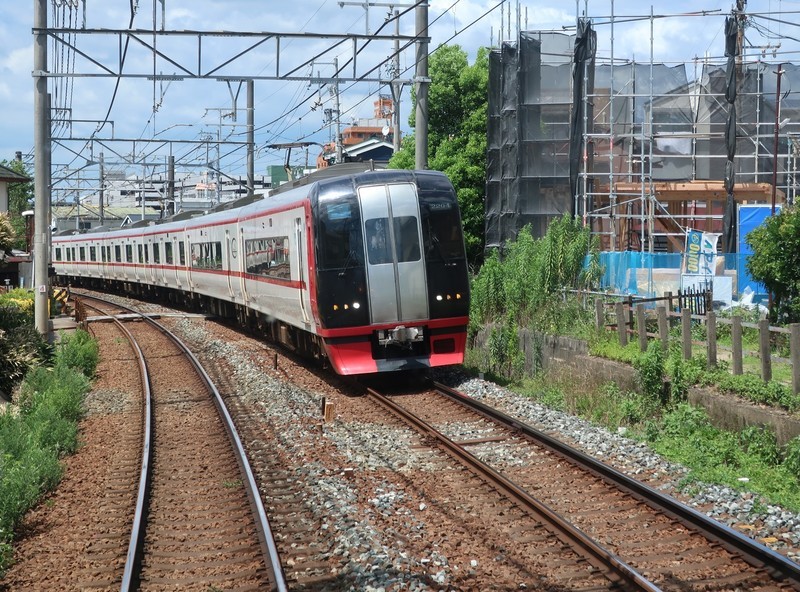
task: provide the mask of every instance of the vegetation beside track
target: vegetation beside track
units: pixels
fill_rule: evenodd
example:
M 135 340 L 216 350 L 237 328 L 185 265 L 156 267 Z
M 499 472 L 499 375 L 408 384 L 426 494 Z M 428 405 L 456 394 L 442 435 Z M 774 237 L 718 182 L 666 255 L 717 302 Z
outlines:
M 82 404 L 98 361 L 98 345 L 87 332 L 79 330 L 74 333 L 62 335 L 51 357 L 42 357 L 52 364 L 43 364 L 29 368 L 15 394 L 17 406 L 8 406 L 0 415 L 0 577 L 12 561 L 12 544 L 15 531 L 27 511 L 41 501 L 46 494 L 54 489 L 61 477 L 60 458 L 75 451 L 78 446 L 78 422 L 82 416 Z
M 628 436 L 644 441 L 663 456 L 690 469 L 685 486 L 697 481 L 715 483 L 760 494 L 764 500 L 800 512 L 800 437 L 779 448 L 774 434 L 763 428 L 748 428 L 740 432 L 728 432 L 712 426 L 706 413 L 687 404 L 687 391 L 692 385 L 711 386 L 754 402 L 794 412 L 800 410 L 800 399 L 779 381 L 764 382 L 756 374 L 731 375 L 723 360 L 716 369 L 708 370 L 704 355 L 683 360 L 679 338 L 670 339 L 673 346 L 665 352 L 660 342 L 652 342 L 644 353 L 635 342 L 622 347 L 615 335 L 595 330 L 593 311 L 585 309 L 577 298 L 563 296 L 563 288 L 587 289 L 599 275 L 588 233 L 567 218 L 552 224 L 544 238 L 535 240 L 523 231 L 515 242 L 506 245 L 504 256 L 491 255 L 472 284 L 471 337 L 482 327 L 492 324 L 485 347 L 468 350 L 466 366 L 546 405 L 577 415 L 615 431 L 622 427 Z M 523 376 L 523 353 L 519 347 L 518 332 L 521 327 L 540 333 L 574 336 L 588 341 L 591 354 L 631 364 L 637 370 L 638 392 L 623 392 L 613 382 L 589 391 L 582 377 L 544 375 L 539 364 L 534 377 Z M 585 269 L 583 259 L 589 252 L 591 264 Z

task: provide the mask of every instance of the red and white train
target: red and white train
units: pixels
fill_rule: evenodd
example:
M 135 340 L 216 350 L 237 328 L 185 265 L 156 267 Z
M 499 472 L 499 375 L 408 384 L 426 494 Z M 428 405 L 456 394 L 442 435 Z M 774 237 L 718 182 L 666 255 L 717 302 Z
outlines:
M 349 375 L 424 368 L 462 363 L 466 343 L 469 305 L 469 282 L 460 215 L 454 189 L 445 175 L 431 171 L 384 170 L 300 180 L 306 184 L 280 190 L 265 198 L 198 216 L 137 223 L 123 228 L 63 232 L 53 237 L 53 265 L 61 282 L 155 298 L 229 317 L 236 317 L 240 323 L 262 331 L 300 353 L 327 359 L 337 373 Z

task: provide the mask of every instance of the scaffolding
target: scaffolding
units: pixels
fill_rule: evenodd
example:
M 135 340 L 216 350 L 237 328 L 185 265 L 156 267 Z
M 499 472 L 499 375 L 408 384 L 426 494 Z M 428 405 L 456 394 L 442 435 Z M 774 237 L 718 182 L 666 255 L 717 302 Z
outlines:
M 800 176 L 800 93 L 800 72 L 795 64 L 766 60 L 767 52 L 745 55 L 740 34 L 735 52 L 725 47 L 729 59 L 705 57 L 674 64 L 656 63 L 654 52 L 654 14 L 650 14 L 650 59 L 644 63 L 614 56 L 614 16 L 607 23 L 611 32 L 611 55 L 576 58 L 585 31 L 579 22 L 577 36 L 554 32 L 521 31 L 514 43 L 505 43 L 490 55 L 490 83 L 486 217 L 486 248 L 500 247 L 528 224 L 535 236 L 543 235 L 550 220 L 565 213 L 582 217 L 606 252 L 681 253 L 688 229 L 723 235 L 729 196 L 736 206 L 762 204 L 774 209 L 794 201 Z M 744 238 L 737 233 L 721 250 L 736 253 Z M 741 22 L 741 14 L 732 15 L 733 33 Z

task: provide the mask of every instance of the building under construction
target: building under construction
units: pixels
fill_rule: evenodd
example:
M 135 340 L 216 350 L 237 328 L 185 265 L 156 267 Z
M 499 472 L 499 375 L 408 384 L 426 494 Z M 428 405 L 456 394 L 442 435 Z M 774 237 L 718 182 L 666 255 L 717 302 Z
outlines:
M 566 213 L 581 217 L 599 239 L 606 271 L 604 287 L 631 293 L 653 294 L 686 286 L 687 279 L 681 268 L 687 233 L 697 230 L 718 239 L 716 250 L 725 256 L 716 257 L 705 281 L 713 281 L 715 290 L 736 297 L 756 287 L 745 275 L 746 234 L 772 212 L 795 199 L 800 148 L 800 104 L 797 91 L 800 75 L 795 64 L 767 62 L 761 54 L 752 59 L 743 54 L 740 18 L 719 16 L 725 19 L 724 58 L 674 65 L 613 59 L 602 62 L 595 56 L 596 34 L 589 20 L 580 19 L 575 36 L 549 32 L 520 32 L 516 41 L 504 43 L 490 55 L 486 248 L 499 248 L 528 224 L 535 236 L 543 235 L 550 220 Z

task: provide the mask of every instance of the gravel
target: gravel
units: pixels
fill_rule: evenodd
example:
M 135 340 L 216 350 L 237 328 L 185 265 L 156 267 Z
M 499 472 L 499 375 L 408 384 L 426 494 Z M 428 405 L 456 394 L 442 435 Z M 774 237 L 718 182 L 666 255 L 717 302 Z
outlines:
M 468 376 L 456 368 L 436 371 L 436 379 L 558 438 L 572 442 L 589 455 L 599 457 L 612 466 L 755 538 L 796 561 L 800 560 L 800 515 L 760 502 L 758 495 L 725 487 L 695 483 L 685 486 L 688 470 L 657 455 L 643 443 L 625 437 L 623 429 L 613 433 L 574 416 L 548 408 L 490 382 Z M 297 478 L 308 484 L 304 503 L 311 512 L 322 519 L 322 530 L 329 539 L 331 556 L 341 558 L 338 585 L 351 590 L 414 590 L 447 589 L 450 576 L 458 570 L 433 545 L 426 554 L 410 553 L 393 539 L 392 532 L 375 530 L 363 513 L 397 516 L 424 535 L 425 506 L 409 499 L 396 484 L 379 483 L 367 497 L 366 509 L 359 509 L 358 492 L 339 466 L 337 472 L 321 463 L 309 462 L 297 471 Z M 233 369 L 233 379 L 243 400 L 261 408 L 280 436 L 279 448 L 289 456 L 313 458 L 320 441 L 311 437 L 306 424 L 318 417 L 324 394 L 280 380 L 258 366 L 235 345 L 219 339 L 199 323 L 183 319 L 177 325 L 183 337 L 200 345 L 207 356 L 224 359 Z M 389 469 L 395 472 L 440 470 L 441 462 L 423 448 L 407 448 L 408 431 L 370 422 L 333 422 L 323 425 L 322 435 L 325 444 L 334 447 L 345 459 L 347 469 L 357 472 Z M 504 462 L 517 463 L 511 450 Z M 470 432 L 470 426 L 464 426 L 463 433 Z
M 795 561 L 800 562 L 800 515 L 776 506 L 765 504 L 758 494 L 723 486 L 684 481 L 690 470 L 660 456 L 643 443 L 624 436 L 625 430 L 611 432 L 582 419 L 544 406 L 488 381 L 469 376 L 457 370 L 448 369 L 437 372 L 437 380 L 524 421 L 533 427 L 567 441 L 572 441 L 579 449 L 636 478 L 723 523 L 744 533 Z

